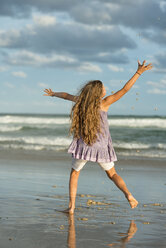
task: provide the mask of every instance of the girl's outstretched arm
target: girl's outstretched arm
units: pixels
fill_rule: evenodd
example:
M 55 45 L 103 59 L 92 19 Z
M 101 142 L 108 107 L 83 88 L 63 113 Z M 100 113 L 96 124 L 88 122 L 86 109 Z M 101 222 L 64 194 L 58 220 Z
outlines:
M 72 101 L 76 102 L 78 98 L 78 96 L 76 96 L 69 94 L 65 92 L 54 92 L 49 88 L 50 89 L 45 89 L 44 92 L 47 93 L 43 95 L 46 96 L 50 96 L 54 97 L 52 96 L 58 97 L 63 99 Z
M 139 77 L 144 71 L 149 70 L 152 68 L 152 64 L 151 63 L 147 65 L 145 65 L 145 59 L 142 64 L 142 66 L 139 60 L 138 61 L 138 68 L 136 72 L 129 81 L 125 84 L 123 88 L 118 91 L 114 94 L 108 96 L 103 99 L 103 101 L 102 101 L 105 107 L 108 107 L 113 103 L 120 99 L 123 95 L 127 93 L 134 84 Z

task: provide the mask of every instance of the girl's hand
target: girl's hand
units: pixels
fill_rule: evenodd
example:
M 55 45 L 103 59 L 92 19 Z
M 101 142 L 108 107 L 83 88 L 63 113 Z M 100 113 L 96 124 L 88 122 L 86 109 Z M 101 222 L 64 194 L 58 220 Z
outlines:
M 140 74 L 142 74 L 144 71 L 152 69 L 153 65 L 152 67 L 152 63 L 151 63 L 147 65 L 145 65 L 145 61 L 146 63 L 145 59 L 142 64 L 141 64 L 139 60 L 138 61 L 138 67 L 137 72 Z
M 47 93 L 43 95 L 46 96 L 55 96 L 55 93 L 49 88 L 50 89 L 46 89 L 43 91 Z

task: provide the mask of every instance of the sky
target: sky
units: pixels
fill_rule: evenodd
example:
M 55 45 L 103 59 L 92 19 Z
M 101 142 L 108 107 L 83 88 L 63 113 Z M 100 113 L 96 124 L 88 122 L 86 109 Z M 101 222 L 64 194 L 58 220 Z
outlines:
M 49 0 L 45 1 L 41 0 L 1 0 L 0 19 L 0 113 L 32 113 L 55 114 L 69 114 L 73 103 L 70 101 L 54 97 L 43 96 L 45 88 L 50 88 L 56 92 L 67 92 L 70 94 L 76 95 L 81 86 L 90 80 L 101 80 L 105 86 L 107 91 L 106 96 L 111 94 L 122 88 L 127 81 L 133 76 L 137 69 L 137 60 L 146 61 L 153 64 L 153 69 L 142 74 L 129 92 L 118 101 L 110 106 L 108 113 L 114 115 L 162 115 L 166 116 L 166 0 L 162 1 L 158 0 L 140 0 L 136 1 L 130 0 L 58 0 Z

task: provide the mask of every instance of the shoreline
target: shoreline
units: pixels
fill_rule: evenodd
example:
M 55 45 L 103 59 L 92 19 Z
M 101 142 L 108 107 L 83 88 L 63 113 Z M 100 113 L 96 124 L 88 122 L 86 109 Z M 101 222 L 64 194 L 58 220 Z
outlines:
M 39 162 L 44 161 L 42 162 L 66 161 L 71 162 L 72 160 L 72 155 L 66 152 L 58 151 L 57 152 L 53 151 L 41 151 L 21 150 L 0 150 L 0 161 L 27 161 Z M 164 158 L 155 158 L 157 157 L 151 158 L 147 157 L 131 156 L 127 157 L 118 155 L 118 160 L 114 163 L 120 165 L 125 165 L 123 164 L 130 165 L 139 164 L 150 166 L 161 166 L 166 166 L 166 159 Z M 88 162 L 93 163 L 95 162 L 88 161 Z

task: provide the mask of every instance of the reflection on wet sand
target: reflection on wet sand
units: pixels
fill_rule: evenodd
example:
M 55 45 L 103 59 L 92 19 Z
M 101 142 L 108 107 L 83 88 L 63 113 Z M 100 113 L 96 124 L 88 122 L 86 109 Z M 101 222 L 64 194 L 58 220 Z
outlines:
M 74 217 L 73 213 L 71 216 L 69 213 L 68 221 L 69 225 L 68 232 L 68 236 L 67 243 L 69 248 L 76 248 L 76 241 L 75 226 Z
M 107 246 L 111 246 L 109 247 L 119 244 L 121 248 L 125 248 L 126 246 L 125 247 L 126 243 L 127 243 L 131 240 L 129 239 L 132 239 L 134 235 L 137 231 L 137 227 L 134 221 L 135 220 L 131 220 L 129 228 L 127 232 L 128 233 L 122 233 L 119 235 L 124 236 L 124 237 L 119 240 L 118 243 L 107 244 L 109 245 Z
M 127 233 L 120 233 L 120 236 L 124 236 L 115 243 L 111 243 L 106 245 L 109 247 L 115 246 L 117 245 L 123 248 L 125 248 L 126 243 L 127 243 L 132 239 L 134 235 L 137 231 L 137 227 L 134 221 L 135 220 L 131 220 Z M 68 228 L 68 234 L 67 243 L 69 248 L 76 248 L 76 239 L 75 224 L 74 215 L 69 215 L 68 218 L 69 227 Z

